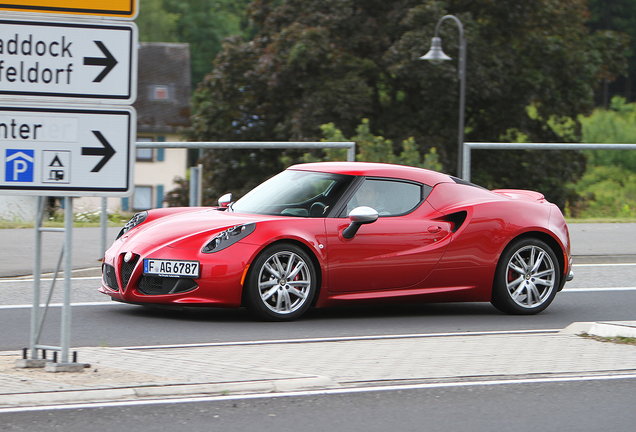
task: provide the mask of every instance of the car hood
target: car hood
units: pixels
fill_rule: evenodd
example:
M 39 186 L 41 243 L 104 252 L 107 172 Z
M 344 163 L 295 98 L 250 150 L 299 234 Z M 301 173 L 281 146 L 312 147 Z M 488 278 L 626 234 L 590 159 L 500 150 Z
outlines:
M 275 219 L 284 219 L 284 217 L 236 213 L 201 208 L 161 216 L 155 219 L 150 211 L 148 220 L 123 235 L 119 240 L 125 243 L 136 244 L 147 244 L 177 247 L 189 247 L 191 241 L 195 241 L 194 247 L 201 247 L 203 242 L 208 241 L 216 234 L 227 229 L 238 225 Z

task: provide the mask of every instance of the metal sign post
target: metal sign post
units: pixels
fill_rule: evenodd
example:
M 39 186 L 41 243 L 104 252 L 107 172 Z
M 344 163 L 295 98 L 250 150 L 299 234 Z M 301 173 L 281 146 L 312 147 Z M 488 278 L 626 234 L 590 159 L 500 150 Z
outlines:
M 64 259 L 64 283 L 62 312 L 61 333 L 61 365 L 54 365 L 54 370 L 60 367 L 69 367 L 69 357 L 71 326 L 71 308 L 70 304 L 71 298 L 71 283 L 72 261 L 72 244 L 73 222 L 73 197 L 65 197 L 65 220 Z M 76 365 L 83 368 L 84 365 Z

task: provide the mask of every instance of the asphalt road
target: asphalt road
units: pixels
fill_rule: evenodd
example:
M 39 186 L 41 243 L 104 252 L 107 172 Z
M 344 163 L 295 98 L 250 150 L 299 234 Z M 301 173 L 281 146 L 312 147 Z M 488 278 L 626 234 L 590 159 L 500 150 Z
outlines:
M 158 310 L 112 302 L 108 297 L 98 292 L 99 279 L 80 279 L 74 282 L 72 317 L 72 345 L 77 346 L 121 346 L 152 345 L 350 336 L 488 331 L 497 330 L 561 329 L 574 322 L 587 321 L 619 321 L 636 319 L 633 306 L 636 302 L 636 263 L 615 264 L 587 264 L 575 266 L 576 276 L 557 297 L 546 311 L 534 316 L 514 316 L 503 314 L 487 303 L 425 304 L 331 308 L 311 310 L 301 319 L 292 323 L 268 323 L 256 321 L 243 309 L 203 309 L 189 308 L 182 311 Z M 30 326 L 30 299 L 31 281 L 0 280 L 0 327 L 13 329 L 0 337 L 0 350 L 16 350 L 28 345 Z M 61 307 L 54 307 L 49 310 L 42 338 L 42 343 L 56 345 L 59 341 Z M 54 303 L 60 294 L 56 292 Z
M 147 431 L 249 431 L 274 432 L 298 430 L 309 432 L 319 431 L 382 432 L 389 430 L 438 432 L 459 431 L 483 432 L 502 431 L 531 432 L 549 430 L 588 432 L 607 430 L 614 432 L 632 432 L 636 421 L 636 412 L 633 408 L 636 398 L 633 390 L 636 378 L 575 381 L 539 382 L 477 383 L 459 386 L 442 386 L 428 389 L 367 391 L 358 393 L 292 395 L 253 399 L 246 396 L 213 401 L 172 400 L 162 404 L 101 406 L 81 409 L 73 408 L 2 414 L 2 429 L 11 431 L 60 430 L 71 432 L 124 430 L 128 432 Z

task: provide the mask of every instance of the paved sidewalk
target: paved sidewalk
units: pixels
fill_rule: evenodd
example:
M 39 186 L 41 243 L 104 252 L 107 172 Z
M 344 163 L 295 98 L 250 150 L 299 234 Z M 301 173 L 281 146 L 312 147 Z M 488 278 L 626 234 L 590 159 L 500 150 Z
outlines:
M 169 397 L 199 396 L 297 391 L 312 389 L 343 388 L 402 383 L 503 379 L 535 378 L 547 375 L 573 376 L 605 374 L 636 374 L 636 346 L 605 343 L 575 335 L 588 331 L 595 325 L 605 328 L 621 327 L 636 330 L 636 322 L 622 323 L 577 323 L 560 332 L 504 332 L 475 335 L 423 335 L 257 343 L 218 344 L 177 347 L 141 347 L 127 348 L 85 347 L 77 349 L 79 361 L 90 362 L 90 367 L 79 373 L 53 373 L 38 369 L 18 369 L 14 367 L 17 355 L 0 354 L 0 409 L 8 407 L 121 400 L 145 400 Z

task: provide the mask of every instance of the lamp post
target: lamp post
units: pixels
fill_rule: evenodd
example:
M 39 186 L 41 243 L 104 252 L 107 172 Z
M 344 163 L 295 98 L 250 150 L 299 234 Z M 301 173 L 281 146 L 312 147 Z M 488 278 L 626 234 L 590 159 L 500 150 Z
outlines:
M 445 19 L 451 19 L 455 21 L 459 29 L 459 55 L 458 74 L 460 82 L 459 132 L 458 137 L 458 161 L 457 176 L 462 178 L 464 137 L 464 122 L 465 100 L 466 58 L 466 41 L 464 37 L 463 27 L 461 21 L 453 15 L 446 15 L 439 20 L 436 26 L 434 36 L 431 43 L 431 47 L 428 53 L 421 57 L 420 59 L 429 61 L 434 64 L 439 64 L 446 60 L 452 59 L 443 52 L 441 44 L 441 39 L 438 35 L 440 26 Z

